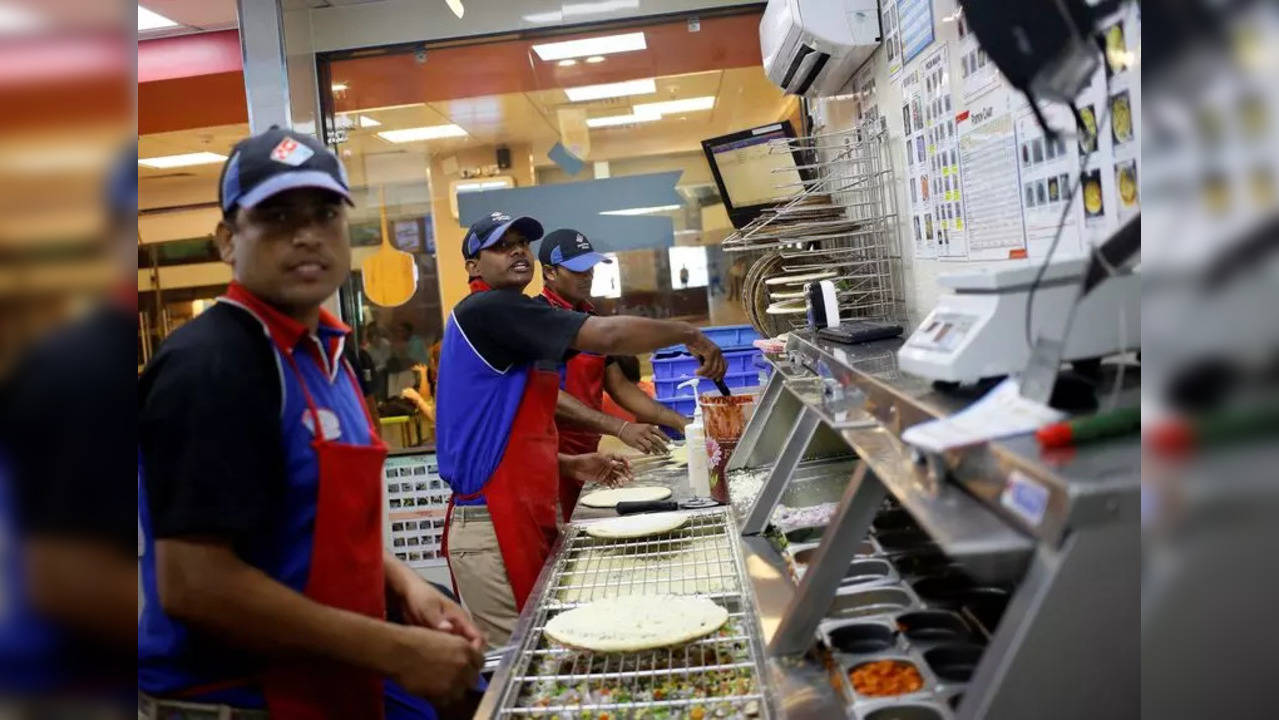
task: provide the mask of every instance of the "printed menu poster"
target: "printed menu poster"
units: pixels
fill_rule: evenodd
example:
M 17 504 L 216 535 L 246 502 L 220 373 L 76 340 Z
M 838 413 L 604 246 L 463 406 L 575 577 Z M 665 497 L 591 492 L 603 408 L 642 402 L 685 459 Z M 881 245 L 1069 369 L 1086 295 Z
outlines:
M 964 99 L 970 102 L 980 95 L 1004 84 L 1002 75 L 981 47 L 976 36 L 967 26 L 966 18 L 962 15 L 962 10 L 957 10 L 958 16 L 955 20 L 959 37 L 958 51 L 961 63 L 961 79 Z
M 965 218 L 963 210 L 956 115 L 950 86 L 947 47 L 943 44 L 926 56 L 919 66 L 921 95 L 932 213 L 938 258 L 960 259 L 969 256 L 965 239 Z
M 964 192 L 963 201 L 967 223 L 968 257 L 973 260 L 994 260 L 1026 257 L 1026 245 L 1021 204 L 1018 195 L 1018 158 L 1013 118 L 1010 112 L 1008 91 L 1002 89 L 987 95 L 958 116 L 959 143 Z
M 1078 139 L 1072 114 L 1064 105 L 1041 102 L 1040 108 L 1050 128 L 1057 130 L 1057 138 L 1047 138 L 1029 105 L 1023 99 L 1018 104 L 1016 123 L 1017 167 L 1020 177 L 1019 192 L 1025 225 L 1027 250 L 1030 257 L 1044 257 L 1061 225 L 1061 234 L 1054 258 L 1082 255 L 1080 239 L 1079 200 L 1070 194 L 1078 182 L 1079 155 L 1075 148 Z
M 913 70 L 901 76 L 902 117 L 907 176 L 910 204 L 910 225 L 908 229 L 914 248 L 914 256 L 918 258 L 937 258 L 939 244 L 936 239 L 931 204 L 932 187 L 920 93 L 920 77 L 918 71 Z
M 901 48 L 897 8 L 897 4 L 893 2 L 881 3 L 881 30 L 883 37 L 883 45 L 886 55 L 886 61 L 889 77 L 894 77 L 901 71 L 903 64 L 901 56 Z M 867 65 L 874 66 L 869 61 Z

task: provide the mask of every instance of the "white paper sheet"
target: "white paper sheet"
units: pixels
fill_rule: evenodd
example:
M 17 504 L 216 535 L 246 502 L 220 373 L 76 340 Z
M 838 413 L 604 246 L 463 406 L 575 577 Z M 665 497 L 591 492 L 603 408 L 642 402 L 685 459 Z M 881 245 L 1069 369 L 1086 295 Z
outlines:
M 1066 417 L 1064 413 L 1020 396 L 1018 382 L 1010 377 L 998 385 L 977 402 L 959 413 L 944 419 L 918 424 L 907 429 L 902 435 L 902 441 L 927 451 L 938 452 L 953 448 L 977 444 L 990 440 L 1028 432 Z

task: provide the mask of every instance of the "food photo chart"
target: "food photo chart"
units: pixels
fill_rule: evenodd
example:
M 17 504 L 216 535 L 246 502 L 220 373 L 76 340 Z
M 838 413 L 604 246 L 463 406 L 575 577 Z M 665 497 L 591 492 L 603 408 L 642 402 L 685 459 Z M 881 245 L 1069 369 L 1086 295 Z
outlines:
M 388 541 L 392 553 L 413 568 L 440 566 L 447 564 L 442 550 L 445 516 L 451 491 L 439 476 L 435 453 L 417 453 L 387 457 L 383 470 L 386 485 Z

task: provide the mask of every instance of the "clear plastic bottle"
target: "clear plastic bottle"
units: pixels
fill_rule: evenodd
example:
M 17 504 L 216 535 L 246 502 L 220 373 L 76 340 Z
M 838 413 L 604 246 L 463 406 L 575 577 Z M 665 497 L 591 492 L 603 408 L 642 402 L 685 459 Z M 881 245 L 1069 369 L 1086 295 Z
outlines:
M 695 402 L 694 419 L 684 430 L 687 458 L 688 479 L 692 494 L 696 497 L 708 497 L 710 493 L 705 436 L 700 403 Z M 698 397 L 698 384 L 701 378 L 695 377 L 677 386 L 681 388 L 692 385 L 695 399 Z

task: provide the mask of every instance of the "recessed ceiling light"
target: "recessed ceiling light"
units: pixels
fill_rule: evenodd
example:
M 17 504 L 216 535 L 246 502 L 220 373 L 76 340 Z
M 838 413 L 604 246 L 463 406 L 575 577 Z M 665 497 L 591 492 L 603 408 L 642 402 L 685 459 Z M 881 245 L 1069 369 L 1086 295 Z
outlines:
M 145 31 L 178 26 L 178 23 L 138 4 L 138 31 Z
M 531 47 L 543 61 L 549 61 L 573 58 L 643 50 L 647 48 L 644 32 L 621 34 L 550 43 L 536 44 Z
M 635 105 L 633 109 L 637 114 L 653 113 L 663 115 L 713 109 L 716 100 L 715 96 L 703 96 L 691 98 L 640 104 Z
M 586 63 L 594 64 L 604 62 L 606 58 L 601 55 L 595 55 L 590 57 L 586 58 Z
M 377 132 L 378 136 L 390 142 L 396 143 L 420 141 L 444 138 L 466 136 L 467 132 L 461 127 L 455 124 L 448 124 Z
M 661 115 L 642 115 L 631 113 L 632 114 L 608 116 L 592 118 L 586 119 L 586 125 L 591 128 L 607 127 L 659 120 Z
M 573 59 L 563 59 L 565 60 L 560 60 L 557 64 L 562 67 L 573 66 L 577 64 L 577 60 Z
M 565 92 L 571 102 L 577 102 L 633 95 L 651 94 L 656 92 L 656 87 L 654 79 L 645 79 L 570 88 L 565 88 Z
M 205 151 L 200 152 L 145 158 L 139 158 L 138 164 L 149 168 L 164 169 L 207 164 L 220 163 L 226 160 L 226 155 Z
M 347 90 L 348 86 L 343 83 L 333 83 L 330 89 L 334 92 L 343 92 Z
M 364 128 L 381 126 L 382 123 L 366 115 L 360 115 L 358 119 L 360 127 Z
M 607 211 L 601 211 L 599 215 L 609 215 L 622 216 L 639 215 L 660 213 L 674 211 L 680 209 L 680 205 L 673 204 L 669 205 L 631 208 Z

